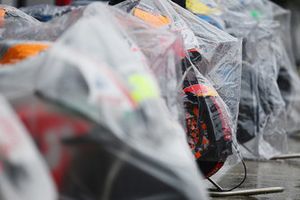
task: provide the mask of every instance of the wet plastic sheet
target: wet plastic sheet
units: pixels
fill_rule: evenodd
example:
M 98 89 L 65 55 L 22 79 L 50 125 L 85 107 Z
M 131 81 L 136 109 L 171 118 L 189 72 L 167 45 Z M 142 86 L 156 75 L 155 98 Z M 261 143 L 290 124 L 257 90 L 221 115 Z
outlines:
M 1 39 L 20 40 L 51 41 L 55 41 L 59 37 L 73 24 L 81 17 L 83 13 L 82 14 L 83 9 L 78 8 L 71 11 L 73 12 L 68 12 L 61 16 L 53 19 L 48 22 L 41 22 L 27 14 L 22 11 L 15 8 L 1 5 L 0 9 L 4 9 L 8 13 L 6 18 L 4 16 L 3 23 L 4 25 L 2 26 L 0 34 L 1 35 Z
M 186 0 L 186 9 L 187 9 L 196 15 L 200 18 L 215 26 L 220 29 L 224 30 L 225 28 L 225 23 L 221 16 L 222 15 L 222 11 L 218 8 L 218 4 L 212 0 L 207 0 L 203 2 L 198 0 Z
M 0 64 L 2 65 L 9 64 L 13 64 L 21 61 L 35 56 L 41 53 L 42 53 L 49 48 L 51 44 L 48 42 L 27 41 L 11 40 L 2 40 L 4 41 L 0 41 Z
M 246 150 L 245 156 L 251 158 L 269 158 L 273 156 L 287 151 L 286 131 L 285 130 L 287 100 L 291 94 L 286 88 L 290 84 L 287 77 L 292 66 L 285 48 L 284 42 L 280 38 L 281 27 L 279 23 L 273 20 L 274 14 L 271 6 L 262 7 L 267 3 L 264 1 L 249 1 L 243 3 L 236 1 L 220 1 L 221 8 L 223 12 L 223 18 L 227 26 L 226 31 L 240 38 L 244 38 L 243 49 L 243 61 L 242 88 L 238 126 L 238 140 Z M 236 21 L 237 18 L 242 19 L 243 23 Z M 264 16 L 260 15 L 264 9 Z
M 104 149 L 106 159 L 102 160 L 108 168 L 97 176 L 90 174 L 95 184 L 91 184 L 84 177 L 94 170 L 85 168 L 83 177 L 79 176 L 82 168 L 82 164 L 71 171 L 80 184 L 71 181 L 69 187 L 65 188 L 64 195 L 69 195 L 75 199 L 80 194 L 86 197 L 115 199 L 126 198 L 130 199 L 144 197 L 159 198 L 164 197 L 172 199 L 207 199 L 206 194 L 203 189 L 200 176 L 185 138 L 185 133 L 179 125 L 170 115 L 160 95 L 161 94 L 147 65 L 131 51 L 132 46 L 126 34 L 120 30 L 114 18 L 109 9 L 101 4 L 91 4 L 85 11 L 86 15 L 78 20 L 48 51 L 30 60 L 25 60 L 13 66 L 7 66 L 1 70 L 2 78 L 1 83 L 9 82 L 9 78 L 20 76 L 24 71 L 28 75 L 24 78 L 23 85 L 27 85 L 26 92 L 31 93 L 37 90 L 44 98 L 49 99 L 78 112 L 96 124 L 94 131 L 88 138 L 83 140 L 83 144 L 90 144 L 98 150 L 91 155 L 96 155 L 100 148 Z M 0 83 L 2 91 L 10 97 L 18 95 L 16 91 L 11 91 Z M 93 189 L 87 194 L 82 184 L 91 189 L 98 186 L 104 190 Z M 88 15 L 89 9 L 92 13 L 96 6 L 99 11 L 97 15 Z M 96 179 L 106 174 L 110 175 L 103 179 Z M 97 161 L 97 157 L 92 157 L 91 161 Z M 85 164 L 85 167 L 94 165 Z M 99 160 L 95 166 L 99 166 Z M 13 83 L 20 86 L 20 83 Z M 89 159 L 85 160 L 89 164 Z
M 241 2 L 237 0 L 232 1 L 227 1 L 227 2 L 218 1 L 221 7 L 223 8 L 228 12 L 240 13 L 240 15 L 248 18 L 249 19 L 258 21 L 263 20 L 272 20 L 277 21 L 280 25 L 278 29 L 278 32 L 284 44 L 285 48 L 288 53 L 290 59 L 294 64 L 294 58 L 292 50 L 292 46 L 290 37 L 291 33 L 291 26 L 290 28 L 291 20 L 291 15 L 290 11 L 282 8 L 269 0 L 261 0 L 245 1 Z
M 241 59 L 240 42 L 234 38 L 227 34 L 203 21 L 192 14 L 169 1 L 145 1 L 126 1 L 117 6 L 138 18 L 157 28 L 167 29 L 180 34 L 183 38 L 186 53 L 186 57 L 183 61 L 182 69 L 183 73 L 182 80 L 182 85 L 186 117 L 188 140 L 190 146 L 201 170 L 207 177 L 211 176 L 217 172 L 227 160 L 226 168 L 238 162 L 237 147 L 234 142 L 235 138 L 234 131 L 236 127 L 236 121 L 240 87 Z
M 181 47 L 174 50 L 174 43 L 176 38 L 165 31 L 159 30 L 153 31 L 148 30 L 140 31 L 147 28 L 140 23 L 136 23 L 134 28 L 127 27 L 128 33 L 130 35 L 137 40 L 138 45 L 142 47 L 141 50 L 145 53 L 149 60 L 150 67 L 158 79 L 163 92 L 162 94 L 165 100 L 175 119 L 176 118 L 180 118 L 178 110 L 180 109 L 180 104 L 182 101 L 177 98 L 179 91 L 175 91 L 178 89 L 178 76 L 181 72 L 180 66 L 178 67 L 174 66 L 174 51 L 182 51 Z M 225 135 L 231 134 L 233 133 L 234 125 L 231 120 L 224 102 L 220 98 L 218 94 L 214 95 L 215 92 L 209 81 L 200 75 L 200 83 L 204 82 L 207 86 L 200 88 L 205 91 L 201 93 L 206 108 L 207 108 L 206 112 L 207 118 L 205 119 L 209 130 L 216 130 L 216 140 L 214 135 L 210 133 L 209 140 L 212 141 L 220 141 L 220 146 L 213 151 L 218 153 L 214 157 L 211 155 L 207 157 L 220 167 L 219 161 L 224 161 L 227 154 L 231 154 L 231 147 L 224 141 L 222 141 Z M 149 45 L 155 45 L 155 42 L 153 38 L 160 39 L 161 48 L 167 48 L 162 45 L 169 45 L 172 49 L 167 49 L 166 53 L 168 58 L 164 60 L 163 50 L 157 51 L 154 48 L 149 51 Z M 91 16 L 95 15 L 98 11 L 97 8 L 88 7 L 88 8 L 80 11 L 82 15 Z M 39 27 L 41 32 L 45 31 L 44 27 L 49 28 L 55 31 L 51 26 L 52 24 L 55 28 L 55 23 L 61 22 L 58 18 L 55 22 L 48 23 L 47 26 L 43 26 Z M 157 32 L 159 32 L 160 37 L 149 37 L 152 41 L 144 42 L 146 33 L 148 36 Z M 126 17 L 122 14 L 115 11 L 118 15 L 121 22 L 121 26 L 126 27 L 124 25 Z M 132 48 L 143 62 L 148 62 L 138 53 L 139 49 L 135 47 L 131 41 Z M 204 149 L 200 150 L 196 150 L 192 148 L 196 155 L 202 154 Z M 206 139 L 201 140 L 203 148 L 207 149 Z M 222 126 L 218 128 L 216 127 L 220 120 L 224 122 Z M 207 175 L 215 173 L 217 171 L 209 172 L 208 170 Z M 218 113 L 209 108 L 214 109 L 219 109 Z M 73 13 L 68 13 L 71 18 Z M 127 22 L 128 23 L 133 19 L 128 19 Z M 64 20 L 68 21 L 68 17 L 63 19 Z M 192 138 L 190 143 L 193 143 Z M 207 96 L 212 95 L 211 98 Z M 230 140 L 232 138 L 226 138 Z M 194 138 L 196 140 L 200 139 Z M 223 132 L 224 136 L 222 136 Z
M 23 125 L 20 122 L 18 118 L 9 104 L 1 95 L 0 98 L 0 107 L 1 111 L 0 120 L 0 136 L 1 140 L 0 145 L 1 151 L 0 155 L 1 159 L 0 193 L 1 200 L 41 200 L 39 199 L 53 200 L 57 199 L 57 194 L 53 183 L 48 173 L 46 166 L 37 150 Z
M 181 101 L 179 99 L 178 85 L 181 68 L 178 64 L 181 60 L 177 59 L 177 54 L 182 54 L 181 43 L 180 38 L 166 31 L 154 29 L 138 21 L 132 17 L 131 18 L 124 13 L 112 9 L 112 13 L 119 19 L 114 22 L 119 23 L 122 28 L 127 31 L 128 36 L 132 37 L 139 46 L 136 46 L 132 41 L 132 51 L 136 53 L 138 57 L 149 65 L 159 82 L 159 86 L 163 92 L 162 95 L 166 101 L 169 109 L 170 109 L 175 119 L 179 119 L 181 113 L 179 110 L 182 105 Z M 85 14 L 94 15 L 98 12 L 97 8 L 85 10 L 86 8 L 82 7 L 57 19 L 47 23 L 37 25 L 29 29 L 22 27 L 22 34 L 15 35 L 10 33 L 7 37 L 15 39 L 13 40 L 7 40 L 2 42 L 1 46 L 3 54 L 3 60 L 2 64 L 6 64 L 10 62 L 14 62 L 21 58 L 25 58 L 24 54 L 27 52 L 21 47 L 22 53 L 18 52 L 19 45 L 28 45 L 28 50 L 33 49 L 33 46 L 47 44 L 43 41 L 39 42 L 30 41 L 26 41 L 23 39 L 40 40 L 55 40 L 62 34 L 65 29 L 77 21 Z M 20 58 L 16 58 L 16 56 L 9 56 L 10 54 L 17 52 Z M 44 8 L 48 13 L 47 8 L 42 5 L 41 10 L 35 12 L 42 12 Z M 13 41 L 16 39 L 22 39 L 25 41 Z M 146 57 L 140 53 L 140 49 L 146 56 Z M 50 7 L 50 10 L 55 9 L 55 7 Z M 29 11 L 36 7 L 30 8 Z M 6 57 L 11 58 L 10 61 Z M 34 34 L 38 32 L 40 34 Z M 145 38 L 147 39 L 145 43 Z M 15 48 L 16 50 L 12 52 Z
M 280 23 L 280 29 L 278 32 L 280 36 L 277 43 L 279 47 L 280 51 L 278 59 L 278 62 L 280 66 L 280 69 L 278 81 L 279 86 L 282 92 L 283 97 L 286 103 L 287 112 L 286 131 L 290 134 L 297 133 L 300 129 L 300 123 L 299 119 L 300 115 L 300 88 L 299 90 L 300 79 L 298 71 L 296 66 L 295 55 L 293 51 L 292 43 L 293 39 L 291 31 L 291 11 L 284 9 L 277 5 L 271 2 L 268 2 L 273 10 L 273 18 Z
M 300 42 L 298 38 L 299 32 L 299 17 L 300 13 L 299 10 L 300 6 L 299 2 L 295 1 L 288 1 L 286 4 L 287 9 L 289 9 L 290 10 L 292 14 L 291 21 L 292 26 L 291 27 L 292 41 L 293 53 L 295 57 L 297 64 L 299 64 L 300 62 Z
M 284 100 L 286 105 L 285 105 L 287 117 L 285 123 L 285 129 L 289 135 L 298 132 L 300 129 L 299 121 L 300 113 L 300 87 L 299 89 L 300 79 L 299 74 L 296 69 L 295 65 L 290 58 L 288 52 L 285 48 L 284 42 L 281 38 L 277 37 L 275 53 L 277 57 L 277 63 L 279 67 L 279 73 L 277 79 L 277 83 L 279 87 L 282 96 Z M 276 34 L 279 35 L 279 29 Z
M 1 22 L 0 27 L 1 39 L 4 39 L 2 35 L 7 29 L 13 30 L 14 29 L 19 30 L 20 27 L 25 27 L 27 28 L 31 26 L 38 25 L 40 22 L 32 17 L 28 15 L 16 8 L 10 6 L 2 5 L 0 7 L 0 14 Z
M 174 8 L 180 15 L 188 25 L 196 36 L 199 44 L 200 52 L 202 56 L 202 63 L 197 63 L 196 66 L 199 71 L 210 81 L 212 85 L 217 91 L 222 99 L 227 104 L 233 124 L 233 128 L 235 128 L 238 110 L 238 106 L 240 94 L 241 74 L 241 42 L 222 31 L 212 26 L 201 20 L 199 20 L 189 12 L 174 4 L 173 3 Z
M 47 4 L 42 4 L 38 5 L 34 5 L 34 6 L 20 8 L 20 10 L 33 17 L 40 21 L 45 22 L 53 19 L 54 18 L 59 17 L 69 12 L 73 9 L 75 9 L 75 7 L 67 6 L 55 6 Z
M 282 95 L 287 105 L 286 106 L 288 118 L 286 122 L 287 122 L 286 129 L 288 133 L 296 132 L 299 128 L 299 122 L 297 121 L 299 114 L 299 92 L 298 88 L 299 82 L 299 76 L 296 70 L 295 64 L 294 57 L 292 50 L 291 39 L 290 19 L 291 15 L 289 11 L 282 8 L 275 4 L 270 1 L 263 1 L 260 0 L 252 2 L 248 2 L 244 5 L 239 7 L 231 5 L 229 9 L 239 12 L 243 11 L 244 12 L 249 13 L 249 16 L 254 17 L 257 21 L 264 20 L 271 20 L 279 23 L 277 30 L 277 35 L 278 39 L 275 44 L 279 52 L 278 61 L 277 61 L 280 68 L 278 79 L 278 83 L 282 93 Z
M 170 25 L 170 29 L 173 31 L 179 31 L 183 37 L 186 50 L 196 48 L 201 54 L 202 58 L 201 62 L 196 63 L 197 68 L 205 77 L 209 79 L 229 108 L 233 119 L 235 119 L 237 115 L 237 106 L 239 97 L 241 62 L 240 42 L 231 36 L 199 19 L 187 11 L 186 11 L 178 6 L 169 2 L 152 1 L 140 1 L 141 8 L 145 7 L 149 9 L 155 9 L 151 12 L 157 12 L 167 17 L 169 21 L 164 25 Z M 128 1 L 119 5 L 123 10 L 132 11 L 132 6 L 138 1 Z M 132 14 L 138 16 L 135 12 Z
M 219 3 L 217 7 L 222 10 L 222 17 L 226 23 L 226 31 L 238 37 L 244 38 L 244 45 L 243 62 L 242 89 L 239 118 L 238 135 L 239 142 L 243 144 L 253 139 L 254 140 L 244 147 L 249 150 L 246 157 L 257 158 L 268 158 L 286 151 L 287 147 L 285 132 L 292 127 L 296 127 L 294 122 L 294 126 L 287 126 L 286 123 L 292 121 L 285 118 L 296 110 L 288 111 L 295 100 L 296 88 L 294 84 L 297 83 L 297 76 L 293 69 L 293 58 L 286 52 L 290 52 L 290 43 L 285 35 L 289 35 L 289 12 L 268 1 L 256 0 L 258 1 L 215 1 Z M 243 25 L 236 20 L 237 18 L 242 19 Z M 270 41 L 273 45 L 265 45 Z M 256 68 L 251 70 L 251 65 Z M 257 88 L 252 86 L 257 84 Z M 259 67 L 266 65 L 264 68 Z M 266 90 L 271 92 L 263 92 Z
M 183 103 L 182 105 L 181 93 L 178 89 L 182 77 L 181 60 L 180 55 L 183 55 L 183 50 L 181 37 L 166 30 L 158 29 L 154 28 L 135 18 L 117 9 L 111 8 L 111 12 L 116 18 L 120 28 L 128 35 L 128 39 L 131 40 L 132 52 L 150 67 L 151 72 L 153 73 L 158 81 L 162 96 L 164 99 L 174 119 L 183 122 L 182 115 Z
M 292 15 L 292 34 L 293 52 L 295 56 L 298 66 L 296 69 L 296 73 L 293 73 L 292 82 L 291 80 L 293 87 L 293 91 L 292 104 L 289 109 L 289 113 L 287 123 L 288 121 L 287 128 L 289 132 L 290 133 L 295 133 L 299 131 L 300 129 L 299 117 L 300 109 L 299 103 L 300 101 L 300 97 L 299 84 L 300 84 L 298 76 L 299 72 L 300 54 L 300 47 L 299 36 L 299 16 L 300 16 L 299 9 L 300 5 L 299 2 L 295 2 L 291 1 L 292 2 L 288 2 L 288 8 L 291 9 Z

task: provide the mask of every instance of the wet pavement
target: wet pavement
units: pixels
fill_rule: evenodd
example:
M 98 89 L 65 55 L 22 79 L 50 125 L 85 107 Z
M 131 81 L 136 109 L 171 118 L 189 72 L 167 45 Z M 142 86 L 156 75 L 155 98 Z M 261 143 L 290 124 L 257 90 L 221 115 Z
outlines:
M 214 200 L 224 199 L 225 200 L 300 200 L 300 158 L 298 159 L 283 160 L 271 161 L 262 161 L 258 162 L 254 161 L 246 161 L 248 174 L 247 180 L 245 182 L 241 187 L 241 189 L 250 189 L 264 187 L 284 187 L 285 191 L 282 193 L 269 194 L 253 196 L 245 197 L 241 196 L 229 197 L 223 198 L 225 197 L 211 198 Z M 229 188 L 233 186 L 238 183 L 243 176 L 243 171 L 241 166 L 237 166 L 233 169 L 232 169 L 220 183 L 221 185 Z M 300 153 L 300 135 L 296 137 L 289 138 L 289 144 L 290 152 L 295 153 Z

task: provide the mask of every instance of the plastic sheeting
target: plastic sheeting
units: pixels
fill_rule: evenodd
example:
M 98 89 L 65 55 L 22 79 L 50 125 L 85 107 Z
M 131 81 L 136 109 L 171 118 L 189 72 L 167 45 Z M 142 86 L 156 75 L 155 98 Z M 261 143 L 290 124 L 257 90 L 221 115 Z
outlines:
M 300 16 L 299 9 L 300 5 L 299 2 L 293 1 L 289 1 L 287 2 L 286 3 L 286 7 L 290 10 L 291 10 L 292 15 L 291 19 L 292 27 L 291 25 L 292 32 L 291 30 L 292 36 L 292 42 L 293 52 L 298 65 L 300 62 L 300 42 L 298 38 L 299 32 L 299 14 Z
M 167 29 L 180 34 L 183 38 L 185 47 L 186 57 L 183 61 L 182 70 L 183 71 L 182 82 L 183 96 L 186 114 L 186 124 L 189 143 L 200 168 L 203 173 L 208 177 L 216 173 L 222 166 L 226 160 L 232 164 L 237 161 L 237 151 L 234 141 L 234 130 L 235 132 L 240 88 L 241 59 L 240 42 L 234 38 L 227 34 L 201 20 L 192 14 L 169 1 L 126 1 L 116 6 L 142 20 L 156 28 Z
M 235 39 L 213 27 L 205 28 L 210 25 L 198 20 L 198 18 L 194 18 L 195 24 L 199 30 L 195 30 L 202 36 L 197 36 L 199 40 L 204 52 L 207 52 L 196 64 L 198 68 L 196 71 L 201 70 L 205 77 L 201 78 L 210 85 L 212 92 L 216 86 L 220 100 L 218 100 L 221 107 L 218 112 L 209 116 L 206 120 L 212 130 L 216 130 L 216 135 L 221 134 L 225 137 L 229 125 L 230 133 L 234 133 L 236 123 L 240 78 L 240 51 L 239 47 L 240 43 Z M 181 72 L 180 67 L 170 68 L 169 63 L 161 63 L 159 59 L 160 55 L 153 48 L 150 52 L 148 47 L 144 45 L 155 44 L 150 42 L 146 43 L 142 41 L 144 39 L 141 31 L 134 31 L 131 36 L 138 40 L 138 45 L 142 46 L 142 51 L 152 60 L 156 60 L 149 62 L 151 68 L 158 79 L 163 92 L 162 93 L 173 115 L 180 119 L 181 117 L 176 115 L 180 114 L 179 109 L 181 100 L 177 99 L 178 94 L 175 90 L 173 85 L 178 84 L 178 76 Z M 50 40 L 54 41 L 62 34 L 65 29 L 75 23 L 81 16 L 88 15 L 87 9 L 92 13 L 97 11 L 90 8 L 84 9 L 78 9 L 66 14 L 61 17 L 44 24 L 36 26 L 30 29 L 22 28 L 22 34 L 14 34 L 12 29 L 11 34 L 7 34 L 7 38 L 20 39 Z M 170 45 L 168 41 L 172 43 L 171 37 L 163 39 L 167 35 L 161 31 L 160 35 L 160 39 L 164 41 L 166 45 Z M 213 129 L 214 124 L 217 124 L 224 119 L 225 125 L 219 129 Z M 185 23 L 182 19 L 175 29 L 180 29 Z M 180 52 L 183 49 L 177 45 L 172 51 L 176 51 Z M 227 151 L 227 146 L 224 151 L 222 147 L 214 149 L 218 152 Z M 187 22 L 190 16 L 193 20 L 193 15 L 186 13 Z M 206 146 L 201 140 L 200 145 L 202 149 Z M 194 45 L 190 43 L 185 40 L 186 45 Z M 227 56 L 221 56 L 222 50 Z M 167 82 L 165 74 L 170 77 Z M 199 33 L 206 30 L 206 34 L 201 34 Z M 186 31 L 193 34 L 187 27 Z M 215 159 L 216 160 L 220 159 L 219 154 Z M 206 108 L 211 104 L 204 104 Z M 220 140 L 222 146 L 225 142 Z M 170 9 L 173 9 L 170 3 L 169 5 Z M 165 68 L 160 68 L 165 64 Z M 178 10 L 184 13 L 184 10 Z M 216 141 L 214 138 L 210 141 Z M 177 15 L 174 9 L 175 16 Z M 165 59 L 160 60 L 165 62 Z M 167 69 L 166 72 L 162 70 Z M 210 43 L 206 42 L 207 39 Z M 206 62 L 212 62 L 209 64 Z
M 269 1 L 258 0 L 253 2 L 245 2 L 245 5 L 237 6 L 239 4 L 225 3 L 223 2 L 225 6 L 229 6 L 229 10 L 236 12 L 243 12 L 248 14 L 248 19 L 250 15 L 250 17 L 255 18 L 258 22 L 266 20 L 270 20 L 277 24 L 277 41 L 273 44 L 277 46 L 277 61 L 280 68 L 279 74 L 278 78 L 279 80 L 278 84 L 280 88 L 283 95 L 282 96 L 285 100 L 287 112 L 287 124 L 285 127 L 287 132 L 290 133 L 296 132 L 299 128 L 298 115 L 299 117 L 299 93 L 298 89 L 299 81 L 300 80 L 298 74 L 295 70 L 296 69 L 293 55 L 291 42 L 290 17 L 290 12 Z M 280 81 L 284 78 L 284 82 Z
M 51 44 L 48 42 L 25 41 L 4 40 L 5 41 L 0 41 L 0 64 L 11 64 L 19 62 L 25 59 L 27 59 L 39 54 L 43 52 L 48 49 Z
M 300 129 L 299 120 L 300 106 L 299 108 L 300 97 L 299 84 L 300 84 L 298 75 L 299 73 L 299 60 L 300 55 L 299 50 L 299 41 L 298 36 L 299 30 L 298 19 L 299 13 L 297 9 L 298 7 L 299 9 L 299 2 L 294 2 L 290 1 L 292 2 L 288 2 L 288 8 L 291 9 L 292 15 L 291 24 L 292 22 L 291 35 L 290 33 L 292 40 L 288 37 L 283 37 L 287 39 L 289 38 L 292 42 L 293 52 L 298 65 L 296 69 L 296 73 L 292 73 L 292 83 L 293 87 L 292 92 L 293 94 L 291 98 L 291 105 L 288 111 L 287 129 L 289 133 L 295 133 L 299 131 Z
M 39 4 L 41 5 L 36 5 L 28 7 L 20 8 L 20 10 L 42 22 L 46 22 L 53 19 L 54 18 L 59 17 L 69 12 L 73 9 L 75 9 L 75 7 L 67 6 L 56 6 L 45 4 Z
M 155 13 L 158 13 L 166 18 L 162 25 L 169 25 L 171 30 L 182 34 L 186 50 L 190 50 L 195 49 L 200 52 L 202 59 L 195 64 L 200 73 L 204 75 L 211 82 L 230 109 L 232 118 L 236 120 L 237 114 L 237 107 L 239 96 L 240 82 L 241 60 L 240 42 L 226 33 L 215 28 L 209 25 L 205 22 L 199 19 L 187 11 L 169 2 L 153 1 L 142 1 L 141 0 L 139 5 L 141 9 L 149 10 Z M 143 16 L 136 11 L 132 11 L 132 6 L 138 3 L 136 1 L 126 1 L 118 6 L 125 10 L 133 12 L 132 14 L 142 19 L 139 15 Z M 152 26 L 155 22 L 151 22 Z
M 287 151 L 286 132 L 292 132 L 298 129 L 297 115 L 299 114 L 298 104 L 299 100 L 299 93 L 297 85 L 299 85 L 299 77 L 295 70 L 294 62 L 291 47 L 290 32 L 290 12 L 281 8 L 268 0 L 242 1 L 216 1 L 212 4 L 205 4 L 211 7 L 210 9 L 220 9 L 222 13 L 221 16 L 226 25 L 226 31 L 235 36 L 244 39 L 243 48 L 243 63 L 242 84 L 240 108 L 238 127 L 238 141 L 247 149 L 245 155 L 251 158 L 269 158 L 277 154 L 283 153 Z M 244 23 L 239 23 L 241 19 Z M 199 0 L 203 3 L 208 2 Z
M 21 123 L 6 99 L 1 96 L 0 99 L 0 136 L 1 140 L 0 145 L 1 168 L 0 185 L 0 198 L 3 200 L 38 200 L 42 199 L 51 200 L 57 199 L 57 194 L 53 183 L 48 173 L 46 166 L 30 138 L 27 131 Z
M 179 65 L 180 59 L 176 59 L 178 54 L 182 54 L 181 39 L 166 31 L 154 29 L 141 22 L 136 22 L 136 19 L 130 18 L 119 11 L 111 10 L 118 19 L 113 23 L 119 23 L 120 28 L 123 28 L 131 38 L 132 49 L 143 62 L 147 62 L 153 72 L 158 80 L 161 90 L 164 91 L 162 94 L 166 101 L 169 108 L 173 112 L 172 114 L 175 118 L 178 118 L 180 114 L 179 110 L 182 105 L 180 107 L 179 93 L 177 89 L 181 68 Z M 17 39 L 46 40 L 55 41 L 64 31 L 67 27 L 71 26 L 84 15 L 94 15 L 98 12 L 97 8 L 93 9 L 93 8 L 86 9 L 81 7 L 67 14 L 50 22 L 31 27 L 29 29 L 22 27 L 21 30 L 22 34 L 13 34 L 14 30 L 9 30 L 6 39 L 10 38 Z M 2 44 L 5 54 L 8 47 L 14 48 L 13 40 L 7 40 Z M 38 42 L 30 42 L 28 41 L 24 43 L 41 44 L 45 43 L 44 41 Z M 49 8 L 42 5 L 37 8 L 48 10 Z M 148 59 L 138 51 L 140 49 L 145 54 Z M 33 9 L 35 12 L 40 13 L 39 9 L 36 12 L 34 8 L 29 8 L 29 10 Z M 49 12 L 57 7 L 51 7 Z M 9 42 L 13 44 L 5 44 Z M 156 45 L 160 42 L 160 46 Z M 148 40 L 145 42 L 145 37 Z M 30 49 L 33 49 L 30 44 Z M 135 42 L 139 45 L 137 46 L 134 42 Z M 159 50 L 155 48 L 160 48 Z
M 4 5 L 1 5 L 0 7 L 1 19 L 0 29 L 1 35 L 1 39 L 5 39 L 2 37 L 2 33 L 5 32 L 6 29 L 13 29 L 18 30 L 20 26 L 21 27 L 25 27 L 27 28 L 30 26 L 34 25 L 38 25 L 40 22 L 32 17 L 17 9 L 16 8 Z
M 290 11 L 284 9 L 269 0 L 263 0 L 245 1 L 241 2 L 235 0 L 230 2 L 223 2 L 219 1 L 219 4 L 229 12 L 238 14 L 239 12 L 243 16 L 256 21 L 265 20 L 274 20 L 280 23 L 280 26 L 278 27 L 280 36 L 285 45 L 285 49 L 288 53 L 291 61 L 294 63 L 294 58 L 292 50 L 291 40 L 289 36 L 291 35 L 290 25 L 291 15 Z
M 246 157 L 258 157 L 269 158 L 277 154 L 287 151 L 287 147 L 286 134 L 284 129 L 285 125 L 285 103 L 277 83 L 277 78 L 279 75 L 279 67 L 276 61 L 276 54 L 274 50 L 274 46 L 270 45 L 277 35 L 276 31 L 271 32 L 270 25 L 268 22 L 266 25 L 262 24 L 254 31 L 252 26 L 251 32 L 255 32 L 256 33 L 248 37 L 244 44 L 245 48 L 242 82 L 242 92 L 240 106 L 240 110 L 238 126 L 238 138 L 245 148 L 252 153 Z
M 256 8 L 263 15 L 256 19 L 260 21 L 271 20 L 273 21 L 273 27 L 275 24 L 276 29 L 272 37 L 274 38 L 273 43 L 273 57 L 276 57 L 277 67 L 279 71 L 277 75 L 277 83 L 281 93 L 281 95 L 285 103 L 285 113 L 287 117 L 286 120 L 282 119 L 283 114 L 278 117 L 277 121 L 281 122 L 284 121 L 285 126 L 285 131 L 290 133 L 299 130 L 299 122 L 297 122 L 299 118 L 299 107 L 298 109 L 299 101 L 299 90 L 298 92 L 299 78 L 297 73 L 295 70 L 294 59 L 291 50 L 291 41 L 289 36 L 290 35 L 290 13 L 269 1 L 261 1 L 261 5 Z M 273 136 L 272 142 L 274 142 L 275 148 L 279 149 L 284 152 L 286 151 L 287 145 L 286 143 L 279 144 L 276 141 L 275 136 Z
M 82 9 L 75 9 L 61 16 L 49 21 L 44 23 L 39 21 L 27 14 L 22 11 L 15 8 L 0 5 L 0 9 L 7 10 L 14 14 L 11 16 L 19 16 L 17 17 L 13 17 L 9 16 L 3 19 L 4 24 L 1 30 L 0 35 L 2 39 L 17 40 L 22 40 L 43 41 L 54 41 L 58 38 L 71 26 L 82 16 Z M 28 24 L 24 24 L 24 20 L 26 23 Z M 10 22 L 13 25 L 9 25 Z
M 180 36 L 165 30 L 156 29 L 117 9 L 111 9 L 112 13 L 117 20 L 116 22 L 128 37 L 131 42 L 130 42 L 132 50 L 141 61 L 147 63 L 155 77 L 158 81 L 162 96 L 166 102 L 169 109 L 174 119 L 182 123 L 183 121 L 182 111 L 183 107 L 181 96 L 181 91 L 178 90 L 182 75 L 181 60 L 180 54 L 181 56 L 183 53 L 183 44 Z M 97 13 L 97 9 L 93 12 Z M 157 44 L 161 44 L 158 47 Z
M 206 193 L 202 186 L 201 178 L 186 140 L 184 131 L 169 113 L 161 96 L 162 92 L 154 80 L 146 61 L 133 52 L 131 41 L 126 33 L 117 25 L 116 20 L 109 9 L 101 4 L 92 4 L 84 10 L 84 14 L 58 39 L 48 51 L 34 58 L 25 60 L 14 65 L 8 65 L 1 70 L 0 76 L 2 77 L 0 89 L 5 95 L 11 98 L 21 97 L 38 91 L 41 96 L 58 106 L 79 113 L 94 124 L 93 129 L 86 137 L 70 138 L 69 143 L 75 145 L 77 153 L 69 175 L 70 179 L 65 184 L 62 190 L 63 196 L 75 198 L 130 199 L 143 198 L 198 199 L 206 199 Z M 22 83 L 12 81 L 14 77 L 18 77 L 22 74 Z M 73 14 L 63 16 L 73 17 Z M 19 91 L 13 90 L 15 86 Z
M 186 9 L 190 10 L 191 12 L 195 14 L 202 19 L 215 26 L 220 29 L 224 30 L 225 28 L 225 23 L 223 19 L 221 17 L 222 12 L 219 8 L 218 10 L 218 5 L 212 0 L 207 0 L 204 2 L 202 2 L 198 0 L 186 0 Z
M 174 4 L 172 4 L 175 9 L 189 26 L 197 38 L 199 50 L 203 60 L 199 63 L 195 63 L 195 65 L 200 72 L 202 74 L 211 82 L 212 86 L 216 89 L 220 96 L 226 104 L 229 110 L 234 129 L 234 131 L 237 117 L 240 93 L 241 75 L 241 42 L 222 31 L 214 27 L 209 25 L 205 22 L 197 19 L 194 15 Z

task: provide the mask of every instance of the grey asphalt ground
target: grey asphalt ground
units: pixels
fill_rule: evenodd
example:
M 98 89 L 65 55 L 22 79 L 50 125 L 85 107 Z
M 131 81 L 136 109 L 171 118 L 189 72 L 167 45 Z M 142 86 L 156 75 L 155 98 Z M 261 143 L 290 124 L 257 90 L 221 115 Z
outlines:
M 241 189 L 250 189 L 262 187 L 284 187 L 285 189 L 284 193 L 268 194 L 244 197 L 242 196 L 229 197 L 223 198 L 225 197 L 211 198 L 214 200 L 218 200 L 222 199 L 227 200 L 300 200 L 300 158 L 298 159 L 283 160 L 271 161 L 246 161 L 248 172 L 248 177 L 246 181 L 242 186 Z M 220 183 L 229 187 L 239 182 L 243 175 L 243 171 L 240 166 L 236 166 L 234 169 L 233 168 Z M 290 152 L 295 153 L 300 153 L 300 134 L 289 139 L 289 148 Z

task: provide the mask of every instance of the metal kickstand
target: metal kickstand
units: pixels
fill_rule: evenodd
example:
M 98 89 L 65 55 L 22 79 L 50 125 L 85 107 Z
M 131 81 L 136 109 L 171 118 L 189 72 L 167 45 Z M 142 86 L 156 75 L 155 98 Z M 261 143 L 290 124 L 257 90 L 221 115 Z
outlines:
M 270 160 L 280 160 L 295 159 L 299 159 L 300 157 L 300 153 L 290 153 L 288 154 L 284 154 L 272 157 Z
M 215 186 L 215 189 L 210 189 L 209 193 L 211 197 L 219 197 L 238 196 L 244 196 L 257 195 L 275 193 L 280 193 L 284 191 L 284 188 L 282 187 L 269 187 L 265 188 L 245 189 L 241 189 L 235 190 L 238 188 L 243 184 L 246 179 L 247 175 L 246 165 L 244 161 L 242 160 L 243 165 L 245 169 L 245 174 L 243 180 L 236 186 L 230 189 L 225 189 L 212 179 L 208 177 L 207 179 L 211 184 Z

